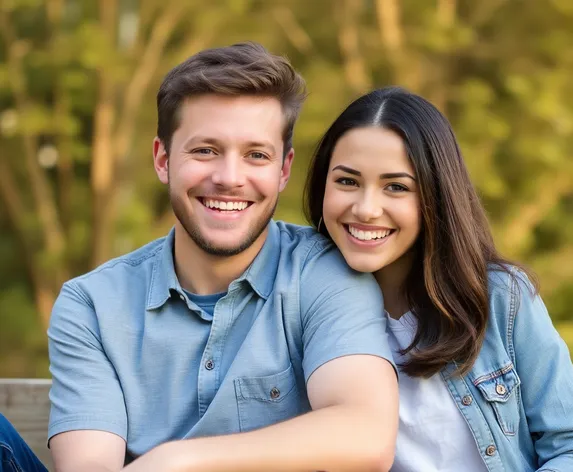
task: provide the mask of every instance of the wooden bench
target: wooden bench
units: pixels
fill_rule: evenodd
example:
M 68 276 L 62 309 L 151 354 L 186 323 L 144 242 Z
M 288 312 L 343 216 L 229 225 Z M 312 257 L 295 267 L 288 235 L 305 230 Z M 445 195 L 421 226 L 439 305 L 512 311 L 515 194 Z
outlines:
M 51 380 L 43 379 L 0 379 L 0 411 L 8 418 L 35 453 L 51 472 L 53 468 L 49 451 L 46 445 L 50 404 L 48 395 L 51 384 Z

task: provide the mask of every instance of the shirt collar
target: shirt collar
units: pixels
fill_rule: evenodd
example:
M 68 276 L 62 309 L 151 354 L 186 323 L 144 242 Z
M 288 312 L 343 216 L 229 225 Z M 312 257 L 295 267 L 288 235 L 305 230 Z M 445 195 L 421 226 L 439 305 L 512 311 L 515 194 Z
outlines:
M 280 256 L 280 230 L 275 222 L 271 221 L 268 226 L 268 233 L 264 244 L 252 263 L 247 269 L 233 284 L 246 280 L 257 294 L 263 298 L 268 298 L 274 285 Z M 170 298 L 172 290 L 183 296 L 183 290 L 179 282 L 175 271 L 173 258 L 174 250 L 175 231 L 173 227 L 164 239 L 161 249 L 155 254 L 155 258 L 150 286 L 148 294 L 147 309 L 151 310 L 159 308 Z
M 280 255 L 280 230 L 275 221 L 271 220 L 268 226 L 268 233 L 264 244 L 252 263 L 237 281 L 246 280 L 260 297 L 267 299 L 273 289 L 279 263 Z
M 174 250 L 175 230 L 173 227 L 168 235 L 164 238 L 161 249 L 156 253 L 148 296 L 147 309 L 152 310 L 160 307 L 171 297 L 171 290 L 175 290 L 180 295 L 184 294 L 176 275 L 173 258 Z

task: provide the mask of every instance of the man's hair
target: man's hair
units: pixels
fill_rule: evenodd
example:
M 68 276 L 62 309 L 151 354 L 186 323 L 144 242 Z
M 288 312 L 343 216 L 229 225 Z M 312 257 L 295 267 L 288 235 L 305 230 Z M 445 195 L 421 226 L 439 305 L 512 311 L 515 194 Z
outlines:
M 280 101 L 285 119 L 283 132 L 284 154 L 288 152 L 292 146 L 293 129 L 301 107 L 306 97 L 306 88 L 304 80 L 293 68 L 286 58 L 271 54 L 262 45 L 252 42 L 245 42 L 226 47 L 202 50 L 171 70 L 163 80 L 157 95 L 158 125 L 157 134 L 169 155 L 173 134 L 180 125 L 180 107 L 187 98 L 205 94 L 213 94 L 229 96 L 250 96 L 273 97 Z

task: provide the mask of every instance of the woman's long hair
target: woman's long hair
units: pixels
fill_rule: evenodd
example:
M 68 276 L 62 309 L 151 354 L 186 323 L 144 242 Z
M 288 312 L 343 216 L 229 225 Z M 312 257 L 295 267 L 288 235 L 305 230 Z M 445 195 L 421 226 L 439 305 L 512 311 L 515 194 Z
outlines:
M 444 115 L 423 98 L 399 88 L 392 87 L 376 90 L 355 100 L 336 120 L 324 135 L 315 152 L 305 186 L 304 207 L 307 219 L 326 236 L 330 237 L 324 224 L 320 225 L 328 170 L 335 145 L 347 131 L 360 127 L 379 126 L 394 132 L 402 138 L 418 181 L 422 228 L 414 247 L 414 262 L 404 284 L 403 291 L 410 308 L 418 323 L 417 332 L 410 346 L 403 351 L 410 356 L 401 368 L 410 376 L 428 377 L 438 372 L 450 362 L 456 362 L 456 373 L 462 375 L 470 370 L 483 344 L 489 315 L 487 270 L 493 268 L 510 273 L 510 262 L 502 258 L 496 250 L 484 209 L 472 184 L 452 129 Z

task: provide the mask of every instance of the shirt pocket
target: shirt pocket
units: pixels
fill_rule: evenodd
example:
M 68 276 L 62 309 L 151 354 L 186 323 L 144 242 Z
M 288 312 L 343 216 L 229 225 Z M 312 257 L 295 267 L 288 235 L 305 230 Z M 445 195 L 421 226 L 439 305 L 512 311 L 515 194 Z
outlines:
M 519 425 L 520 417 L 520 407 L 519 409 L 520 396 L 519 387 L 521 382 L 512 363 L 510 362 L 500 369 L 485 375 L 479 376 L 473 383 L 479 390 L 489 406 L 494 410 L 499 426 L 505 435 L 512 436 L 516 434 Z
M 270 425 L 295 417 L 303 412 L 302 403 L 299 398 L 295 374 L 291 364 L 287 369 L 279 373 L 260 377 L 242 377 L 234 380 L 236 396 L 238 407 L 240 430 L 244 432 Z

